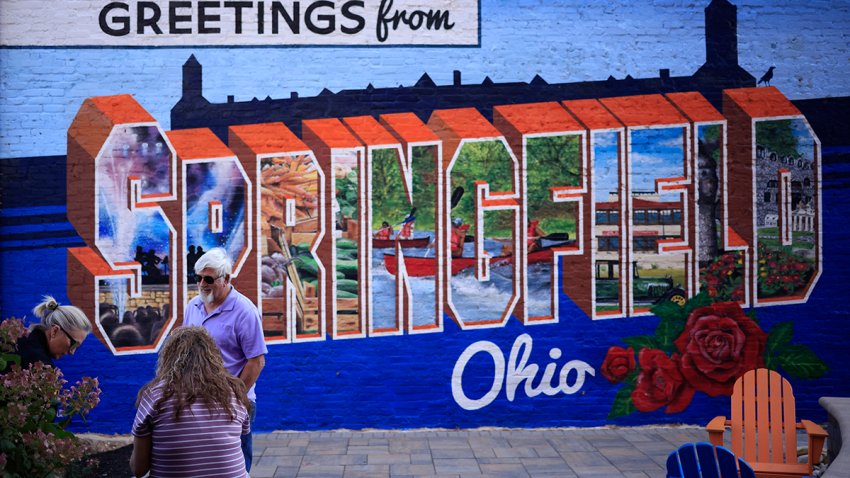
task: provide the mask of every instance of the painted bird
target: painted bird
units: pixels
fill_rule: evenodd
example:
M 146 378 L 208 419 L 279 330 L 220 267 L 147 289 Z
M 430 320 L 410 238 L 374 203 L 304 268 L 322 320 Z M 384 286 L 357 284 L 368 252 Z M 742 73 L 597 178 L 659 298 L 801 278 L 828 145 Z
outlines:
M 765 74 L 759 79 L 758 84 L 759 85 L 763 83 L 767 86 L 770 86 L 770 80 L 772 79 L 775 66 L 771 66 Z

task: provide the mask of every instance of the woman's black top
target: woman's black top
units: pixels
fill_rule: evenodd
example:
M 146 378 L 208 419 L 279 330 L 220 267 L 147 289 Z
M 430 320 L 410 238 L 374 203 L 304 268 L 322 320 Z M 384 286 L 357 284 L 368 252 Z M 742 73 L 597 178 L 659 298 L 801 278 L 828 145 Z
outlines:
M 21 358 L 21 368 L 26 369 L 32 364 L 40 362 L 46 365 L 55 366 L 49 351 L 47 338 L 45 332 L 39 328 L 35 328 L 26 336 L 18 340 L 17 345 L 17 353 Z

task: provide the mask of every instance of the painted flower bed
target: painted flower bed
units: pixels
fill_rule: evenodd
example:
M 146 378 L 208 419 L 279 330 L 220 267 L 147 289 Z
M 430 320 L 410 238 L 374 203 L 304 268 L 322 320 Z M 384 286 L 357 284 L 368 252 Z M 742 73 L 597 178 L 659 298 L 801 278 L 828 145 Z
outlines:
M 758 249 L 758 289 L 759 297 L 765 297 L 793 295 L 806 286 L 814 271 L 814 267 L 811 261 L 792 253 L 789 248 L 774 248 L 759 244 Z
M 706 291 L 713 300 L 720 301 L 744 301 L 743 274 L 743 252 L 728 252 L 719 256 L 701 271 L 700 277 L 701 289 Z

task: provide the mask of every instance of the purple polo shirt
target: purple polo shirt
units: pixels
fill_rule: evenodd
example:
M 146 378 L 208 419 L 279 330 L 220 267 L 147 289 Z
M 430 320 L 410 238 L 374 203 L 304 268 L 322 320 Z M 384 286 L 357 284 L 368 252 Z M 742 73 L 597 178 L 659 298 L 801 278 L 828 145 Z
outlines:
M 238 377 L 248 360 L 268 353 L 264 339 L 261 319 L 255 305 L 246 297 L 231 286 L 230 290 L 223 303 L 210 314 L 206 313 L 203 302 L 199 295 L 191 300 L 186 308 L 184 316 L 184 326 L 203 326 L 210 332 L 221 352 L 225 368 L 233 375 Z M 256 401 L 255 385 L 248 392 L 248 399 Z

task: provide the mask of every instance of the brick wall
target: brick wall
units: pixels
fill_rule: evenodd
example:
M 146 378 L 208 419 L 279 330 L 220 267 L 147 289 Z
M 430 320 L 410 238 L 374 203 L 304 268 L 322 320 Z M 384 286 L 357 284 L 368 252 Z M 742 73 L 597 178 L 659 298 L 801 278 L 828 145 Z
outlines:
M 65 182 L 81 179 L 67 172 L 68 130 L 85 99 L 130 93 L 166 131 L 173 127 L 171 112 L 181 100 L 183 65 L 193 53 L 204 66 L 204 98 L 215 107 L 228 104 L 228 95 L 235 95 L 231 109 L 205 119 L 254 123 L 266 99 L 311 98 L 316 117 L 339 117 L 322 91 L 358 90 L 343 102 L 355 106 L 370 82 L 387 101 L 357 114 L 379 115 L 422 108 L 429 112 L 442 102 L 463 101 L 468 97 L 492 106 L 577 99 L 578 90 L 584 98 L 636 95 L 665 76 L 689 79 L 705 61 L 703 6 L 659 2 L 588 5 L 584 2 L 521 2 L 514 5 L 485 1 L 481 5 L 481 47 L 468 48 L 132 48 L 1 48 L 0 63 L 3 91 L 0 97 L 0 305 L 3 317 L 27 315 L 43 294 L 51 293 L 67 304 L 78 277 L 69 277 L 68 249 L 89 246 L 70 222 Z M 498 327 L 464 328 L 445 315 L 439 333 L 402 332 L 393 336 L 293 341 L 270 344 L 266 367 L 258 383 L 259 411 L 257 430 L 283 429 L 586 426 L 673 423 L 702 424 L 728 409 L 728 397 L 699 391 L 685 408 L 668 414 L 668 403 L 652 411 L 613 414 L 619 394 L 629 396 L 627 382 L 612 383 L 600 372 L 611 347 L 627 348 L 656 335 L 664 321 L 655 315 L 595 320 L 587 312 L 589 300 L 574 300 L 563 291 L 590 289 L 565 282 L 555 297 L 559 312 L 558 322 L 530 325 L 511 317 Z M 790 345 L 807 347 L 827 368 L 816 378 L 802 378 L 788 357 L 769 363 L 791 378 L 798 401 L 798 416 L 822 422 L 826 416 L 817 404 L 819 396 L 848 396 L 847 348 L 841 339 L 848 313 L 845 295 L 850 259 L 845 249 L 850 237 L 843 215 L 850 203 L 846 136 L 848 79 L 845 6 L 737 1 L 739 64 L 757 81 L 770 65 L 777 65 L 773 85 L 799 106 L 823 144 L 820 183 L 822 253 L 818 259 L 822 275 L 804 301 L 756 308 L 759 327 L 766 332 L 783 329 L 791 334 Z M 87 374 L 99 376 L 105 395 L 87 425 L 76 428 L 106 433 L 127 433 L 133 416 L 133 399 L 140 386 L 153 376 L 156 353 L 115 354 L 100 341 L 90 338 L 75 355 L 57 362 L 70 381 Z M 553 84 L 592 83 L 559 98 L 557 88 L 499 88 L 499 84 L 542 82 Z M 168 303 L 167 292 L 160 290 L 126 302 L 129 309 Z M 462 394 L 482 407 L 459 406 L 458 389 L 451 386 L 465 352 L 470 360 L 463 369 Z M 95 314 L 96 304 L 116 301 L 110 291 L 75 303 Z M 537 393 L 538 381 L 547 369 L 556 394 Z M 398 85 L 413 86 L 425 72 L 435 85 L 395 91 Z M 563 278 L 577 273 L 572 258 L 564 260 Z M 536 378 L 529 384 L 509 373 L 523 370 Z M 447 90 L 454 82 L 454 69 L 467 89 Z M 596 373 L 579 372 L 572 360 L 587 363 Z M 303 138 L 300 118 L 285 123 Z M 474 91 L 488 77 L 498 85 Z M 493 108 L 477 107 L 489 122 Z M 487 306 L 487 289 L 481 289 L 479 302 Z M 605 90 L 608 74 L 619 81 Z M 494 390 L 491 404 L 479 400 Z M 727 119 L 733 114 L 714 104 Z M 733 200 L 729 209 L 746 207 Z M 572 392 L 579 375 L 585 381 Z

